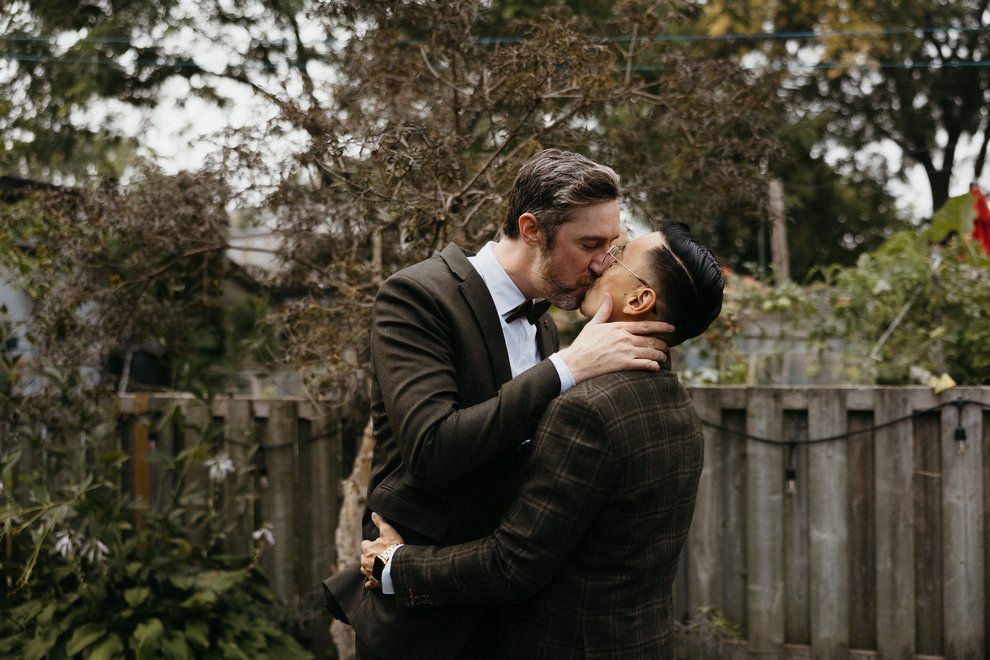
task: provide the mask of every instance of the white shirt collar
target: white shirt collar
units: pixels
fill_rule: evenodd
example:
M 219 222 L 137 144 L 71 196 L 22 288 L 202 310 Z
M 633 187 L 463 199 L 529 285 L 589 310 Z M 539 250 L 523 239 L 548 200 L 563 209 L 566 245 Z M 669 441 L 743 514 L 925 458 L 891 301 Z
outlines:
M 525 301 L 525 297 L 511 279 L 498 261 L 493 250 L 496 242 L 488 242 L 474 257 L 468 258 L 481 276 L 490 292 L 498 314 L 502 317 Z

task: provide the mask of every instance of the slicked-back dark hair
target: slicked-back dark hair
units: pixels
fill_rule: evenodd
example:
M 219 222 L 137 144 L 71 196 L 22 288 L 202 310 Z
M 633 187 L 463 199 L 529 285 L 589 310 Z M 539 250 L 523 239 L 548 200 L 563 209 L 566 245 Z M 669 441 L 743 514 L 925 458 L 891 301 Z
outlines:
M 670 345 L 676 345 L 705 331 L 720 313 L 723 299 L 724 281 L 722 269 L 714 255 L 709 249 L 695 240 L 686 224 L 679 222 L 668 222 L 661 227 L 660 232 L 665 240 L 664 244 L 649 251 L 644 257 L 650 272 L 646 279 L 659 287 L 657 313 L 659 318 L 673 324 L 676 328 Z
M 610 168 L 597 163 L 580 154 L 556 149 L 545 149 L 534 156 L 521 167 L 510 192 L 507 211 L 502 229 L 503 235 L 512 239 L 519 237 L 518 218 L 525 213 L 530 213 L 535 217 L 546 238 L 547 248 L 553 247 L 559 226 L 569 220 L 574 209 L 584 206 L 618 199 L 620 192 L 619 176 Z

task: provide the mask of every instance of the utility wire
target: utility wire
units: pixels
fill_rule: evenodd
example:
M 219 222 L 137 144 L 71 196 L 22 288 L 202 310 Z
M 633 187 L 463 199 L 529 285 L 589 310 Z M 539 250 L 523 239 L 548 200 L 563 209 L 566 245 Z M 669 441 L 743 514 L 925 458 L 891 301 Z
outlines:
M 869 36 L 888 37 L 919 34 L 966 33 L 990 31 L 990 26 L 940 26 L 873 28 L 850 30 L 818 31 L 796 31 L 712 34 L 665 34 L 632 36 L 620 35 L 608 35 L 596 37 L 597 41 L 604 43 L 624 43 L 632 41 L 676 42 L 723 41 L 767 41 L 801 39 L 823 39 L 841 37 L 865 37 Z M 337 43 L 336 39 L 308 40 L 283 39 L 254 39 L 249 42 L 251 46 L 281 46 L 296 45 L 305 47 L 328 46 Z M 165 43 L 164 39 L 143 40 L 125 36 L 82 37 L 73 43 L 129 45 L 136 41 L 141 44 L 157 45 Z M 0 41 L 56 43 L 57 37 L 53 35 L 16 34 L 12 35 L 0 35 Z M 501 45 L 525 42 L 529 38 L 521 36 L 478 37 L 475 42 L 484 45 Z M 402 45 L 421 45 L 421 40 L 392 40 L 392 43 Z
M 857 63 L 826 62 L 806 64 L 790 62 L 786 67 L 794 69 L 823 70 L 868 70 L 877 69 L 934 70 L 968 68 L 980 69 L 990 67 L 990 60 L 954 61 Z M 205 68 L 189 59 L 169 61 L 154 59 L 140 59 L 124 63 L 112 59 L 100 58 L 68 58 L 53 56 L 6 54 L 0 53 L 0 59 L 20 62 L 66 64 L 133 66 L 158 66 L 162 68 Z M 290 63 L 283 64 L 255 62 L 244 62 L 235 68 L 246 68 L 272 70 L 285 66 L 297 68 L 302 65 Z M 651 65 L 633 65 L 629 67 L 622 67 L 620 71 L 651 72 L 665 71 L 667 67 Z M 745 69 L 763 69 L 765 65 L 739 65 Z M 203 69 L 210 73 L 216 72 Z
M 965 399 L 958 399 L 940 403 L 926 409 L 915 411 L 906 415 L 864 428 L 839 434 L 804 440 L 786 440 L 753 435 L 716 423 L 702 419 L 701 423 L 705 426 L 745 439 L 764 444 L 790 447 L 819 444 L 841 440 L 845 440 L 857 435 L 872 433 L 878 430 L 894 426 L 911 419 L 938 411 L 947 407 L 955 407 L 961 416 L 962 408 L 968 405 L 974 405 L 986 410 L 990 410 L 990 405 L 975 400 Z M 966 439 L 960 438 L 957 430 L 957 439 Z

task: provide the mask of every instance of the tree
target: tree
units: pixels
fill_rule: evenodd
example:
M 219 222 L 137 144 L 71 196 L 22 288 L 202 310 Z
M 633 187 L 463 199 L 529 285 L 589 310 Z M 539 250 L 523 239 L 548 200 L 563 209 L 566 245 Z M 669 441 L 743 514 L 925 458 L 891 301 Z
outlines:
M 78 182 L 87 176 L 120 176 L 131 163 L 141 142 L 115 121 L 121 112 L 135 113 L 155 106 L 165 84 L 177 83 L 181 96 L 198 96 L 222 105 L 230 100 L 224 82 L 235 82 L 261 91 L 281 80 L 288 83 L 297 79 L 293 72 L 305 69 L 312 50 L 300 36 L 303 2 L 255 1 L 251 11 L 231 12 L 218 3 L 192 5 L 175 0 L 146 1 L 126 0 L 110 3 L 64 3 L 35 0 L 11 0 L 0 13 L 0 56 L 5 61 L 0 73 L 0 129 L 5 139 L 0 145 L 0 167 L 13 174 L 59 182 Z
M 608 24 L 599 24 L 560 5 L 533 16 L 505 19 L 501 10 L 515 6 L 459 1 L 442 4 L 358 2 L 327 4 L 317 16 L 328 33 L 353 35 L 327 56 L 336 76 L 333 83 L 284 102 L 285 116 L 307 133 L 308 144 L 269 201 L 268 211 L 276 220 L 296 263 L 325 264 L 320 273 L 299 269 L 285 275 L 321 285 L 337 305 L 297 305 L 285 324 L 315 331 L 300 346 L 343 347 L 348 340 L 359 357 L 370 307 L 380 277 L 432 253 L 453 239 L 470 248 L 494 236 L 502 220 L 502 201 L 520 164 L 541 146 L 571 148 L 613 165 L 623 175 L 631 212 L 650 225 L 672 216 L 686 220 L 703 233 L 717 233 L 722 212 L 743 198 L 756 207 L 764 194 L 760 164 L 775 145 L 764 90 L 735 65 L 694 59 L 663 43 L 639 37 L 669 29 L 684 17 L 642 2 L 616 3 Z M 720 190 L 720 194 L 698 193 L 705 188 Z
M 770 0 L 734 3 L 717 0 L 706 5 L 708 33 L 716 36 L 737 33 L 757 34 L 753 40 L 732 39 L 724 48 L 736 50 L 741 43 L 746 51 L 762 55 L 770 67 L 789 72 L 783 90 L 797 113 L 822 117 L 826 121 L 828 139 L 822 143 L 845 147 L 853 156 L 869 145 L 884 142 L 896 145 L 904 158 L 898 170 L 901 175 L 907 162 L 923 166 L 930 185 L 933 208 L 938 209 L 947 201 L 954 176 L 966 184 L 983 176 L 990 133 L 990 70 L 983 60 L 990 44 L 987 4 L 981 0 L 950 2 L 882 0 L 865 4 L 833 3 L 805 0 L 781 2 Z M 966 169 L 962 149 L 967 146 L 976 149 L 972 169 Z M 790 36 L 786 38 L 763 38 L 758 35 L 767 31 Z

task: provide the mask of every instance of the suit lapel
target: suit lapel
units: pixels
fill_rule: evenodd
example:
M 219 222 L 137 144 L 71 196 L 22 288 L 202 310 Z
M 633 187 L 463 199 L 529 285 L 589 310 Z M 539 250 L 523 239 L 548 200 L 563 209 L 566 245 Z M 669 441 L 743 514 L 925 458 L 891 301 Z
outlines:
M 511 368 L 500 321 L 489 291 L 481 277 L 467 259 L 464 252 L 454 244 L 450 244 L 440 254 L 451 270 L 461 281 L 460 288 L 461 294 L 472 311 L 482 340 L 475 348 L 479 351 L 486 351 L 496 381 L 500 384 L 507 382 L 511 379 Z

